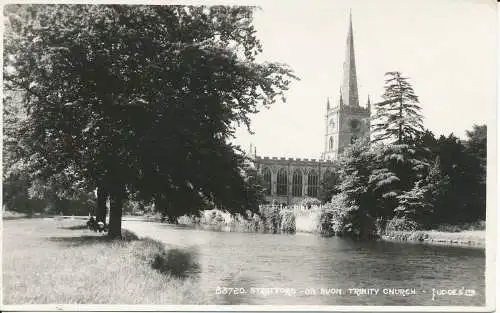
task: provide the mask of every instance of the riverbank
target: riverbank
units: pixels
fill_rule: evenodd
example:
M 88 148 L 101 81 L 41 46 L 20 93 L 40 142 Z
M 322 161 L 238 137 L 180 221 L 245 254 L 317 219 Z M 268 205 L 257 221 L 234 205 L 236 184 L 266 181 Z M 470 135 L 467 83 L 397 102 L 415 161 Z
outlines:
M 468 247 L 485 247 L 485 239 L 486 235 L 485 226 L 485 221 L 467 225 L 444 225 L 437 230 L 417 231 L 392 231 L 384 233 L 379 239 L 386 241 L 399 242 L 421 243 L 439 245 L 448 245 Z M 195 221 L 194 218 L 184 216 L 178 219 L 179 225 L 213 231 L 238 232 L 262 232 L 266 229 L 261 219 L 253 220 L 247 220 L 241 217 L 234 216 L 226 212 L 215 210 L 211 211 L 205 211 L 200 220 Z M 295 208 L 293 211 L 295 216 L 292 229 L 295 228 L 295 233 L 309 233 L 321 235 L 320 224 L 320 210 L 304 210 Z M 160 217 L 155 215 L 147 216 L 140 216 L 124 215 L 123 221 L 133 221 L 154 222 L 161 223 Z M 7 211 L 3 213 L 3 220 L 15 220 L 28 218 L 25 214 Z M 86 220 L 88 216 L 49 216 L 50 219 L 73 221 L 78 220 Z M 30 218 L 48 218 L 44 215 L 38 214 Z M 277 233 L 281 233 L 282 223 L 278 223 Z
M 409 242 L 417 242 L 431 244 L 451 245 L 468 247 L 472 246 L 477 247 L 485 247 L 486 230 L 468 230 L 457 232 L 446 232 L 434 230 L 430 230 L 428 231 L 391 231 L 381 236 L 381 239 L 386 241 Z
M 78 219 L 18 219 L 3 221 L 3 301 L 4 305 L 35 304 L 204 304 L 209 303 L 209 295 L 199 287 L 194 278 L 183 275 L 190 271 L 183 264 L 195 264 L 195 256 L 178 248 L 166 247 L 160 242 L 148 238 L 139 239 L 134 234 L 125 231 L 125 240 L 109 240 L 106 236 L 92 232 Z
M 282 233 L 311 233 L 319 236 L 324 235 L 328 236 L 335 232 L 334 227 L 330 229 L 323 229 L 324 220 L 332 217 L 325 215 L 320 206 L 315 206 L 308 209 L 301 206 L 295 206 L 285 209 L 277 207 L 261 211 L 261 215 L 253 214 L 247 214 L 247 216 L 235 215 L 218 210 L 212 210 L 202 211 L 199 218 L 183 216 L 178 219 L 178 223 L 185 226 L 214 231 L 239 232 Z M 484 220 L 472 223 L 457 225 L 439 225 L 436 230 L 392 231 L 387 231 L 379 238 L 385 241 L 408 242 L 442 245 L 485 247 L 486 227 Z

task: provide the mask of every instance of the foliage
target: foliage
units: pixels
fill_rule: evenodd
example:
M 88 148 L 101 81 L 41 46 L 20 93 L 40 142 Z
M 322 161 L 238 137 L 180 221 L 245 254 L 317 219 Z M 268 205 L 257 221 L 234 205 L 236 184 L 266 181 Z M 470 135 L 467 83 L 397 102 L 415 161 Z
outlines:
M 336 209 L 340 210 L 336 215 L 336 223 L 339 224 L 338 229 L 342 234 L 355 237 L 368 238 L 373 236 L 372 232 L 376 217 L 380 213 L 381 203 L 387 200 L 383 197 L 393 197 L 393 193 L 389 189 L 388 185 L 392 184 L 394 180 L 391 173 L 384 171 L 379 171 L 372 167 L 376 164 L 374 160 L 377 155 L 371 152 L 369 144 L 367 140 L 360 140 L 347 148 L 339 161 L 339 171 L 340 183 L 338 187 L 340 193 L 332 199 L 332 203 L 336 203 Z M 372 170 L 376 175 L 372 175 Z
M 229 141 L 238 124 L 250 125 L 249 114 L 257 113 L 262 106 L 267 107 L 281 97 L 294 77 L 287 66 L 275 63 L 256 63 L 256 56 L 262 51 L 252 24 L 253 7 L 133 6 L 92 5 L 13 5 L 6 7 L 7 19 L 4 60 L 5 86 L 6 90 L 22 90 L 27 98 L 23 105 L 29 115 L 21 130 L 23 145 L 29 148 L 22 157 L 27 160 L 35 156 L 37 176 L 44 180 L 68 169 L 74 174 L 70 181 L 78 180 L 87 191 L 99 187 L 111 197 L 110 236 L 120 236 L 122 202 L 127 196 L 126 191 L 136 193 L 146 201 L 154 200 L 158 205 L 177 210 L 171 214 L 177 216 L 191 212 L 206 202 L 212 202 L 237 211 L 245 211 L 251 193 L 241 174 L 243 157 Z
M 348 207 L 348 203 L 345 194 L 340 193 L 332 196 L 331 202 L 322 207 L 321 211 L 320 220 L 319 224 L 320 226 L 319 232 L 324 236 L 329 236 L 336 235 L 340 236 L 345 235 L 350 235 L 346 228 L 346 224 L 348 222 L 350 211 Z
M 259 213 L 263 221 L 264 228 L 263 231 L 267 233 L 279 233 L 280 229 L 282 216 L 281 212 L 282 208 L 281 206 L 276 206 L 272 205 L 272 206 L 266 205 L 268 206 L 260 206 Z
M 415 221 L 407 217 L 403 216 L 404 217 L 394 217 L 388 221 L 387 226 L 386 224 L 385 230 L 386 232 L 397 231 L 414 231 L 419 230 L 421 226 Z
M 311 197 L 304 197 L 304 198 L 300 200 L 297 204 L 298 206 L 310 208 L 313 206 L 317 206 L 321 204 L 321 201 L 315 198 Z
M 398 221 L 412 221 L 421 228 L 430 229 L 443 222 L 460 223 L 475 221 L 484 218 L 485 206 L 485 187 L 482 178 L 484 174 L 481 170 L 480 159 L 452 135 L 436 139 L 431 132 L 426 131 L 410 142 L 402 144 L 382 144 L 375 142 L 370 145 L 366 142 L 360 141 L 348 147 L 338 162 L 338 183 L 330 188 L 339 190 L 330 200 L 336 204 L 324 213 L 321 224 L 326 220 L 331 219 L 333 232 L 356 237 L 368 238 L 374 236 Z
M 446 223 L 459 224 L 479 220 L 484 220 L 486 216 L 486 167 L 481 165 L 481 158 L 476 155 L 467 148 L 467 146 L 452 134 L 446 137 L 441 135 L 437 142 L 437 154 L 439 158 L 441 171 L 441 175 L 447 179 L 446 192 L 439 198 L 439 208 L 434 215 L 434 220 L 435 224 Z
M 334 165 L 327 175 L 326 172 L 324 178 L 321 182 L 321 185 L 319 197 L 322 203 L 326 203 L 330 201 L 335 194 L 339 193 L 338 186 L 340 182 L 340 178 L 338 174 L 339 170 L 335 162 Z
M 481 162 L 482 169 L 482 173 L 486 174 L 486 168 L 487 146 L 487 129 L 486 125 L 473 125 L 473 129 L 469 131 L 468 129 L 466 132 L 467 138 L 466 147 L 468 152 Z
M 420 112 L 419 100 L 415 94 L 413 88 L 406 77 L 403 77 L 401 72 L 386 72 L 385 90 L 382 97 L 385 101 L 377 104 L 373 125 L 374 141 L 388 140 L 391 143 L 404 144 L 408 144 L 415 138 L 420 136 L 424 132 L 423 123 L 423 118 Z
M 154 209 L 152 204 L 148 203 L 145 202 L 139 199 L 136 199 L 132 196 L 125 201 L 124 200 L 123 209 L 124 214 L 128 214 L 136 216 L 143 216 L 147 214 L 153 213 Z
M 408 217 L 414 219 L 420 220 L 422 216 L 428 214 L 432 212 L 432 204 L 428 200 L 426 196 L 428 192 L 427 188 L 421 186 L 420 182 L 416 182 L 414 188 L 408 191 L 404 192 L 397 197 L 399 204 L 395 211 L 397 216 L 401 216 Z
M 285 210 L 281 210 L 281 223 L 280 228 L 281 232 L 286 233 L 290 233 L 292 234 L 296 232 L 296 219 L 294 213 L 292 209 L 283 209 Z

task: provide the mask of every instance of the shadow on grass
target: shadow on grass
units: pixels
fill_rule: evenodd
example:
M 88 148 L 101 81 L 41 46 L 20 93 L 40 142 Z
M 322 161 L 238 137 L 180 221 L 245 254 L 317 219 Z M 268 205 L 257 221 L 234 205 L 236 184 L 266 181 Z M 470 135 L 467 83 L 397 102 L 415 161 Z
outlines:
M 58 227 L 59 229 L 74 230 L 81 230 L 86 229 L 89 227 L 85 224 L 81 224 L 83 225 L 77 225 L 65 227 Z
M 16 217 L 14 216 L 10 217 L 6 216 L 8 217 L 2 217 L 3 220 L 15 220 L 26 219 L 28 218 L 24 216 L 20 217 Z
M 162 247 L 159 252 L 155 253 L 151 264 L 152 268 L 157 270 L 162 273 L 170 275 L 177 278 L 184 279 L 190 276 L 194 276 L 200 273 L 200 266 L 197 260 L 198 253 L 194 250 L 187 250 L 176 248 L 172 248 L 166 251 Z
M 123 242 L 127 242 L 134 241 L 140 239 L 134 233 L 127 230 L 122 230 L 122 239 L 108 237 L 105 233 L 98 233 L 94 235 L 88 235 L 68 237 L 48 237 L 47 239 L 53 242 L 57 242 L 63 245 L 68 246 L 74 247 L 105 243 Z M 70 227 L 65 228 L 69 229 Z

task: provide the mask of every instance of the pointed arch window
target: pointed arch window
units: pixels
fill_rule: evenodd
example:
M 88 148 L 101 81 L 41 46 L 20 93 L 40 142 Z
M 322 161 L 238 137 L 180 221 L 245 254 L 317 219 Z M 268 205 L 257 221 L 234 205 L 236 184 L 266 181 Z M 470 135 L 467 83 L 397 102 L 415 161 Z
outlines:
M 308 177 L 308 196 L 312 197 L 316 197 L 318 196 L 319 182 L 319 177 L 316 171 L 314 170 L 313 170 L 309 172 Z
M 299 170 L 301 169 L 295 169 L 293 173 L 292 182 L 292 196 L 298 197 L 302 196 L 302 172 Z
M 265 192 L 267 195 L 271 195 L 271 170 L 267 167 L 263 169 L 263 173 L 264 183 Z
M 286 169 L 282 168 L 278 171 L 277 180 L 277 194 L 280 195 L 287 195 L 288 184 L 287 173 Z
M 333 174 L 330 170 L 326 170 L 323 177 L 323 181 L 325 181 L 329 179 Z
M 329 150 L 333 150 L 334 142 L 333 137 L 330 137 L 329 140 Z

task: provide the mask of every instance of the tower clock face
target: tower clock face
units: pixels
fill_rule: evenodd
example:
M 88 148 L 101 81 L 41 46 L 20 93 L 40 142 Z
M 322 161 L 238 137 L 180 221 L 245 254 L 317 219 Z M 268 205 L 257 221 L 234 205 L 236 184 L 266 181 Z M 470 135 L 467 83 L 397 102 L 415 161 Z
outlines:
M 361 127 L 361 121 L 357 119 L 352 119 L 349 121 L 349 125 L 352 131 L 359 131 Z

